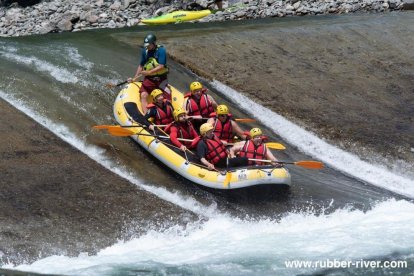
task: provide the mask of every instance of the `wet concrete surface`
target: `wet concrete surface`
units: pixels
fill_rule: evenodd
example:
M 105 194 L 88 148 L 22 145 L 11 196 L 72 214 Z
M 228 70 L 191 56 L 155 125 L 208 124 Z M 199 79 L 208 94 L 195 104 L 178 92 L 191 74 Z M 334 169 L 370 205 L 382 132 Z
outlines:
M 2 263 L 11 262 L 16 263 L 29 262 L 41 257 L 57 254 L 73 256 L 85 251 L 92 254 L 103 248 L 113 244 L 120 239 L 127 239 L 141 234 L 150 229 L 158 229 L 195 220 L 197 216 L 140 189 L 126 180 L 109 171 L 59 138 L 39 124 L 1 100 L 0 105 L 0 115 L 2 119 L 0 125 L 0 153 L 1 157 L 0 168 L 0 255 Z
M 215 32 L 213 27 L 207 32 L 185 37 L 185 48 L 182 44 L 180 36 L 176 38 L 168 37 L 165 43 L 172 58 L 190 68 L 196 73 L 209 79 L 215 79 L 233 88 L 266 107 L 284 116 L 337 145 L 362 157 L 376 154 L 391 159 L 403 159 L 414 165 L 414 155 L 412 151 L 414 138 L 414 55 L 412 49 L 414 42 L 414 12 L 409 12 L 375 15 L 352 15 L 327 17 L 313 21 L 308 18 L 302 19 L 268 20 L 254 25 L 242 24 L 237 28 L 232 25 L 232 32 L 227 32 L 225 25 L 217 26 Z

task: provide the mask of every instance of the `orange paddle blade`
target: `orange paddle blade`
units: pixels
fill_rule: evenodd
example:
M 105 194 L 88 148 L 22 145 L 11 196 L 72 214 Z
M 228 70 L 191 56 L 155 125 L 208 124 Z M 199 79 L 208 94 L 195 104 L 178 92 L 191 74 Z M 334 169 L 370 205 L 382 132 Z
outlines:
M 255 119 L 245 118 L 236 118 L 238 119 L 233 119 L 237 122 L 247 122 L 245 123 L 252 122 L 256 122 L 256 121 Z
M 295 165 L 303 167 L 309 169 L 320 169 L 324 167 L 323 163 L 322 162 L 314 161 L 298 161 L 293 163 L 295 164 Z
M 127 129 L 122 128 L 118 127 L 111 127 L 113 128 L 109 128 L 108 131 L 111 135 L 116 136 L 128 136 L 135 135 L 135 133 L 134 132 Z
M 95 129 L 108 129 L 112 127 L 115 127 L 111 125 L 97 125 L 92 127 Z

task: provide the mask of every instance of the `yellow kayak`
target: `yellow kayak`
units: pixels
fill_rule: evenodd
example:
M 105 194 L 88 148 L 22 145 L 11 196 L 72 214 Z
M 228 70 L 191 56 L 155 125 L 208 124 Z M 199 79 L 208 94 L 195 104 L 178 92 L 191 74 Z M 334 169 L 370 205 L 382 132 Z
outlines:
M 145 19 L 141 20 L 142 23 L 147 24 L 155 25 L 156 24 L 163 24 L 178 23 L 195 20 L 200 19 L 211 14 L 211 10 L 202 10 L 198 11 L 176 11 L 159 16 L 147 19 Z
M 141 109 L 139 88 L 141 87 L 141 82 L 127 84 L 127 87 L 121 90 L 116 99 L 114 105 L 114 115 L 116 120 L 120 125 L 125 126 L 137 125 L 137 127 L 127 128 L 135 134 L 129 136 L 134 140 L 152 155 L 159 160 L 166 166 L 185 178 L 194 183 L 208 187 L 218 189 L 234 189 L 264 184 L 289 186 L 291 182 L 291 176 L 286 168 L 277 168 L 270 166 L 250 166 L 218 171 L 211 171 L 201 164 L 193 151 L 189 152 L 185 155 L 184 153 L 173 146 L 168 138 L 155 137 L 132 118 L 143 118 L 143 114 Z M 172 103 L 174 108 L 183 106 L 184 97 L 182 93 L 170 85 L 172 93 Z

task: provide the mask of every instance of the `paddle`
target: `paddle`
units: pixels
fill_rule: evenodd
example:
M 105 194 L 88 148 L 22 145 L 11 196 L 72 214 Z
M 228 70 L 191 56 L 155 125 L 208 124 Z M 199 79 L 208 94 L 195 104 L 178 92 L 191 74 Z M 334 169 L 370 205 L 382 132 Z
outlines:
M 121 128 L 111 128 L 107 130 L 111 135 L 116 136 L 130 136 L 134 135 L 143 136 L 149 136 L 159 138 L 163 138 L 168 139 L 171 137 L 164 135 L 157 135 L 140 133 L 136 133 L 130 130 Z M 193 140 L 191 139 L 177 138 L 179 141 L 192 142 Z
M 141 127 L 145 127 L 147 126 L 137 125 L 132 125 L 128 126 L 120 125 L 97 125 L 92 127 L 95 129 L 108 129 L 108 130 L 112 128 L 132 128 Z M 153 125 L 156 127 L 164 127 L 168 125 L 166 125 Z
M 126 81 L 123 81 L 117 84 L 109 83 L 108 82 L 105 86 L 108 88 L 111 88 L 118 87 L 127 83 L 128 83 L 128 80 L 124 80 Z
M 267 147 L 271 149 L 282 150 L 286 149 L 286 148 L 283 144 L 275 142 L 268 142 L 266 143 L 265 143 Z M 236 143 L 229 143 L 225 144 L 228 146 L 232 146 Z
M 247 123 L 252 122 L 256 122 L 256 120 L 255 119 L 247 118 L 238 118 L 234 119 L 231 119 L 237 122 L 243 122 Z M 200 116 L 202 115 L 195 115 L 193 116 L 188 116 L 186 117 L 198 120 L 209 120 L 211 118 L 215 118 L 213 117 L 208 118 L 202 117 Z
M 226 176 L 224 180 L 223 185 L 226 189 L 227 188 L 232 177 L 232 176 L 231 172 L 227 171 L 226 174 Z
M 282 164 L 294 165 L 309 169 L 320 169 L 324 166 L 322 162 L 309 160 L 303 160 L 305 161 L 288 162 L 280 161 L 276 161 L 277 163 Z M 256 161 L 268 163 L 274 162 L 270 160 L 255 159 L 251 159 L 249 158 L 250 161 Z

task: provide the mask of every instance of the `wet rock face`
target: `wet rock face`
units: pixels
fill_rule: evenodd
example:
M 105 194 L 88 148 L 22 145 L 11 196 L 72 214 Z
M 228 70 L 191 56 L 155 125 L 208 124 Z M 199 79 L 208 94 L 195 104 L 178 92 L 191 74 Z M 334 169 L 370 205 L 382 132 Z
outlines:
M 120 239 L 129 239 L 140 235 L 151 229 L 157 229 L 188 222 L 197 219 L 195 215 L 140 189 L 126 180 L 107 170 L 26 116 L 0 100 L 0 116 L 3 120 L 0 124 L 0 206 L 0 266 L 8 262 L 16 264 L 33 261 L 41 257 L 64 254 L 70 256 L 75 256 L 82 252 L 95 253 L 101 249 L 111 245 Z

